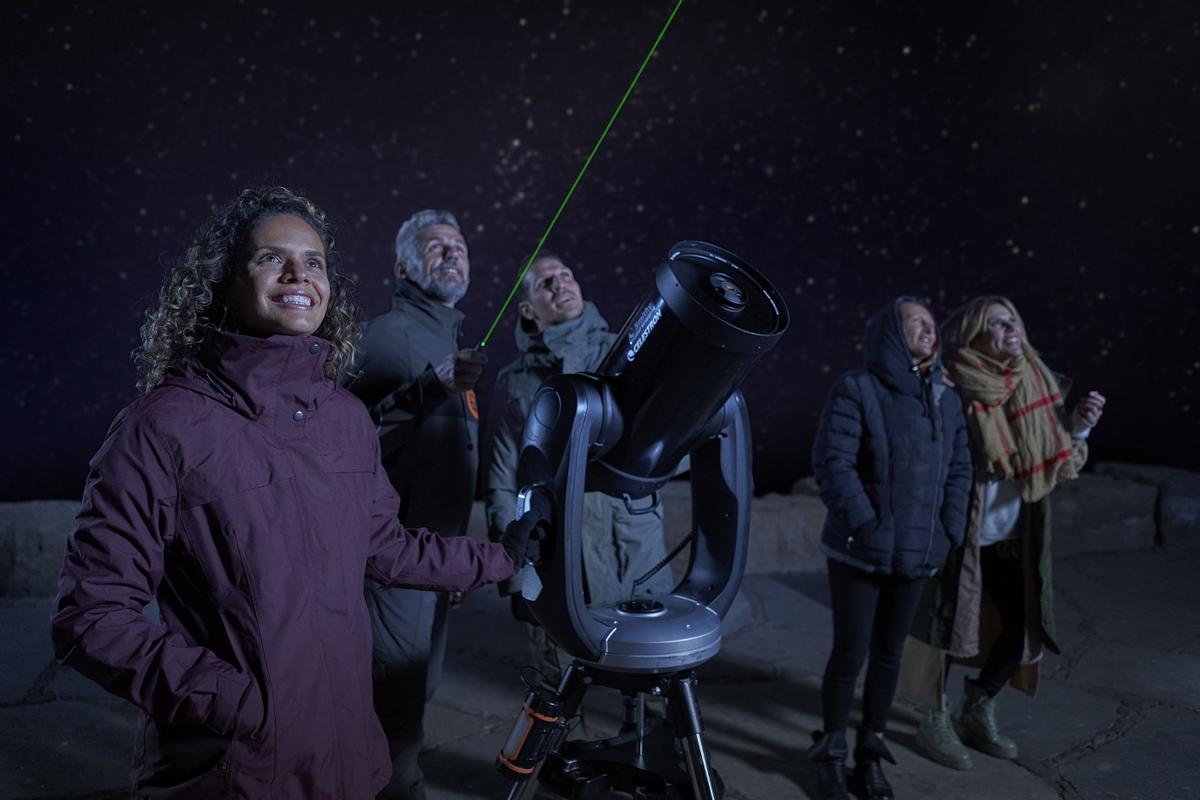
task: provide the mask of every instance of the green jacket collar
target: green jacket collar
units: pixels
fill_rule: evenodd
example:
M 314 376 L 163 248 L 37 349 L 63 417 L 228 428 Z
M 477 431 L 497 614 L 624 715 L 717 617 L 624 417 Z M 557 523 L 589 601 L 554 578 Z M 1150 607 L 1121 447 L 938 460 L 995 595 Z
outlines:
M 520 317 L 515 328 L 515 336 L 517 347 L 521 352 L 533 355 L 544 355 L 558 362 L 566 362 L 591 351 L 598 341 L 610 338 L 608 324 L 593 303 L 585 300 L 583 312 L 576 318 L 551 327 L 539 332 L 530 321 Z

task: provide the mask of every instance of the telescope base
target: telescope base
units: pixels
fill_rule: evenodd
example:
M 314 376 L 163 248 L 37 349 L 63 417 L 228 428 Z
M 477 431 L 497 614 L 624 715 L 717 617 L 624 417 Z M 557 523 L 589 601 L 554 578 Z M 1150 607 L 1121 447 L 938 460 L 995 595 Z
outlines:
M 626 722 L 618 736 L 596 741 L 566 740 L 546 756 L 537 773 L 538 796 L 550 795 L 571 800 L 722 800 L 725 785 L 710 764 L 703 738 L 703 728 L 695 692 L 695 677 L 690 671 L 670 674 L 646 675 L 611 672 L 575 661 L 567 670 L 558 690 L 566 717 L 575 716 L 588 687 L 595 685 L 616 688 L 629 698 L 636 697 L 639 710 L 646 695 L 667 698 L 667 718 L 645 718 L 641 712 L 631 720 L 627 701 Z M 533 780 L 514 785 L 511 797 L 530 798 Z

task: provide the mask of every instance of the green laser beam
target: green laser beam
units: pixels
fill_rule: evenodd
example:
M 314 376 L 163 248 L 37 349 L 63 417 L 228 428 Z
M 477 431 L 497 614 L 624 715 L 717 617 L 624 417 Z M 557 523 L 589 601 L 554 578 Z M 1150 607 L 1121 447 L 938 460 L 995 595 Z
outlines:
M 480 351 L 485 348 L 489 339 L 525 278 L 545 242 L 609 131 L 637 83 L 641 75 L 683 2 L 679 0 L 663 26 L 601 134 L 585 161 L 554 216 L 539 240 L 537 245 L 488 330 L 477 347 Z

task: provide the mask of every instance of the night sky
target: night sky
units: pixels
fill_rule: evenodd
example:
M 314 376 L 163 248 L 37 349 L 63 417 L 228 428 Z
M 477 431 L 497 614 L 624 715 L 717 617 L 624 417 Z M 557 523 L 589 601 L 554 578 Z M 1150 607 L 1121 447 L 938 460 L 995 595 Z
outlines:
M 740 254 L 772 280 L 790 305 L 792 328 L 744 385 L 754 425 L 757 490 L 783 491 L 809 470 L 811 439 L 826 392 L 840 372 L 861 365 L 861 334 L 866 317 L 901 292 L 925 296 L 939 319 L 976 293 L 997 292 L 1012 296 L 1049 365 L 1110 397 L 1105 419 L 1092 439 L 1092 459 L 1197 466 L 1200 260 L 1200 6 L 1190 2 L 897 3 L 766 3 L 689 0 L 684 5 L 549 239 L 615 328 L 652 287 L 652 269 L 675 240 L 703 238 Z M 223 3 L 188 13 L 164 3 L 7 3 L 1 13 L 3 230 L 5 425 L 1 500 L 79 497 L 87 463 L 116 412 L 136 395 L 129 352 L 164 273 L 212 211 L 247 185 L 276 182 L 306 192 L 337 221 L 345 268 L 359 278 L 358 300 L 369 317 L 389 306 L 394 230 L 416 208 L 445 207 L 458 213 L 473 252 L 466 343 L 479 341 L 675 3 L 586 2 L 433 3 Z M 482 400 L 497 369 L 513 357 L 512 311 L 493 338 Z

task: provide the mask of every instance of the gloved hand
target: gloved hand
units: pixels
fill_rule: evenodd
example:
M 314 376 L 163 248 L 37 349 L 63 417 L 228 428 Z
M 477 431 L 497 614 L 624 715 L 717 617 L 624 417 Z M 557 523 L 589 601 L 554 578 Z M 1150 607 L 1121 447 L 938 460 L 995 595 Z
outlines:
M 527 563 L 537 563 L 541 558 L 540 543 L 545 538 L 551 516 L 551 506 L 542 491 L 534 491 L 531 496 L 530 510 L 519 518 L 509 523 L 499 541 L 518 569 Z

